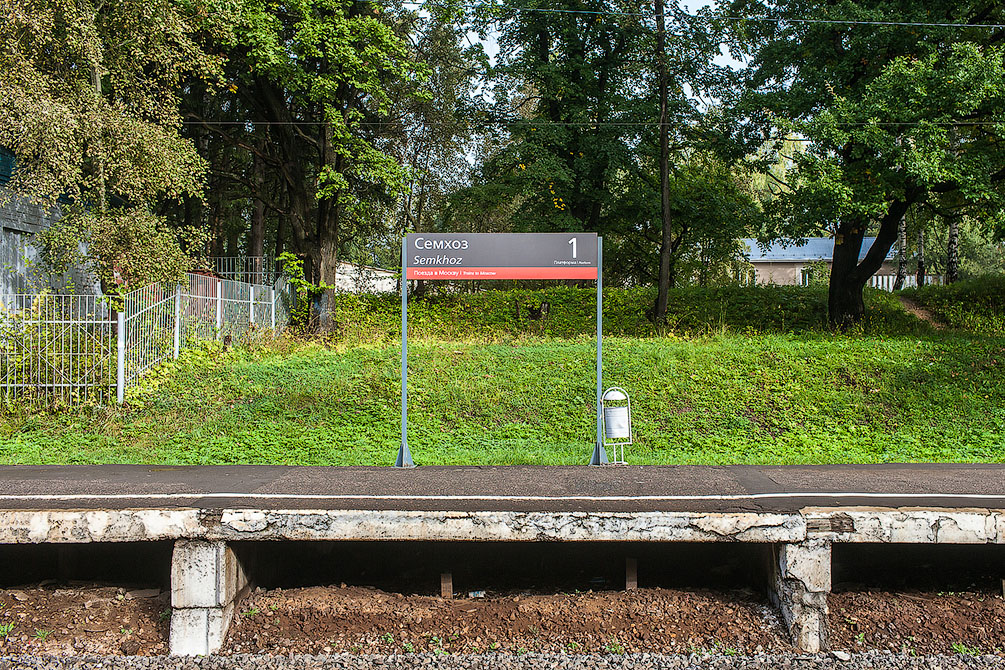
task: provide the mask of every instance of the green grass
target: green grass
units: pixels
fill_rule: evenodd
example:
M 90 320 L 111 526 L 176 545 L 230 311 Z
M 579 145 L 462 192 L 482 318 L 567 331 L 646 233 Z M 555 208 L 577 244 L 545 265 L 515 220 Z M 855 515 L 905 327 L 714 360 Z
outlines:
M 1005 462 L 1005 338 L 954 333 L 891 337 L 804 334 L 725 335 L 696 338 L 610 338 L 605 341 L 605 385 L 623 385 L 632 395 L 636 442 L 627 452 L 630 463 L 750 463 Z M 0 463 L 123 463 L 178 464 L 265 463 L 335 465 L 392 464 L 399 440 L 399 348 L 383 343 L 336 347 L 280 340 L 270 345 L 224 353 L 212 345 L 185 354 L 181 360 L 146 378 L 124 408 L 83 408 L 49 414 L 17 414 L 0 419 Z M 500 337 L 493 341 L 410 341 L 410 444 L 417 464 L 583 464 L 589 457 L 594 429 L 594 343 L 588 338 L 564 340 Z

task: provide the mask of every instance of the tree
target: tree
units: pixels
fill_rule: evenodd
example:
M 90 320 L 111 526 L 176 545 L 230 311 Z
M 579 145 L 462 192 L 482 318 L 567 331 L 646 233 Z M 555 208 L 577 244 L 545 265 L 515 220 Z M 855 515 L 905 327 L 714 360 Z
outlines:
M 659 169 L 661 204 L 661 242 L 659 260 L 658 292 L 654 312 L 654 319 L 658 324 L 665 321 L 670 287 L 674 279 L 671 264 L 675 249 L 670 204 L 669 160 L 670 156 L 669 144 L 670 136 L 668 107 L 669 103 L 669 76 L 667 64 L 665 15 L 663 0 L 655 0 L 657 28 L 656 45 L 656 53 L 659 107 L 658 135 L 659 139 Z M 683 235 L 679 235 L 676 246 L 679 248 Z
M 515 230 L 603 232 L 604 210 L 612 197 L 609 186 L 612 176 L 631 161 L 631 142 L 637 131 L 630 126 L 634 102 L 642 33 L 637 18 L 623 15 L 625 6 L 605 0 L 594 0 L 587 3 L 565 2 L 557 12 L 526 11 L 522 2 L 487 3 L 482 11 L 482 30 L 496 29 L 499 45 L 498 64 L 492 71 L 494 105 L 492 127 L 497 148 L 480 168 L 482 179 L 475 187 L 482 192 L 464 196 L 482 201 L 490 193 L 494 202 L 516 201 L 511 224 Z
M 464 46 L 470 26 L 467 15 L 459 9 L 439 5 L 429 7 L 427 15 L 407 14 L 402 17 L 400 33 L 408 39 L 411 60 L 423 64 L 428 73 L 421 96 L 396 95 L 391 111 L 388 136 L 393 142 L 393 151 L 408 169 L 408 188 L 396 207 L 397 230 L 427 230 L 441 216 L 447 194 L 465 186 L 470 169 L 467 155 L 475 149 L 475 138 L 482 130 L 478 123 L 485 118 L 484 105 L 472 95 L 476 79 L 486 71 L 487 59 L 480 44 Z
M 12 150 L 18 162 L 11 184 L 12 190 L 50 206 L 61 198 L 66 211 L 78 215 L 67 235 L 53 235 L 52 240 L 90 239 L 91 233 L 106 234 L 111 226 L 128 224 L 122 213 L 131 210 L 152 226 L 129 227 L 132 232 L 142 229 L 153 233 L 130 246 L 132 255 L 156 252 L 171 237 L 155 233 L 166 230 L 164 220 L 148 218 L 160 202 L 201 194 L 204 165 L 193 144 L 179 135 L 179 84 L 189 75 L 211 80 L 218 76 L 220 59 L 204 52 L 198 45 L 198 34 L 218 29 L 213 19 L 222 9 L 201 1 L 180 3 L 173 0 L 1 0 L 0 35 L 0 144 Z M 133 263 L 132 268 L 148 268 L 127 278 L 133 286 L 160 278 L 153 267 Z M 101 244 L 90 245 L 103 267 L 112 264 Z M 105 291 L 115 290 L 106 273 L 101 277 Z M 178 274 L 175 268 L 166 271 L 167 275 Z
M 735 260 L 743 253 L 738 240 L 759 227 L 762 215 L 761 207 L 751 191 L 750 179 L 736 167 L 709 152 L 693 151 L 675 157 L 666 198 L 666 209 L 658 196 L 660 175 L 656 148 L 649 146 L 648 153 L 640 158 L 641 171 L 632 175 L 626 174 L 611 185 L 621 195 L 610 214 L 610 226 L 605 241 L 605 256 L 613 259 L 604 279 L 613 284 L 656 284 L 660 281 L 664 210 L 674 223 L 668 259 L 669 276 L 676 284 L 683 281 L 704 285 L 735 279 Z
M 825 231 L 834 234 L 835 248 L 829 287 L 829 319 L 835 327 L 846 329 L 860 320 L 864 311 L 862 290 L 896 242 L 899 222 L 911 206 L 951 192 L 980 207 L 1000 207 L 1005 166 L 999 123 L 1005 118 L 1005 80 L 1003 76 L 1003 52 L 994 29 L 867 24 L 857 22 L 1001 23 L 1002 9 L 997 5 L 866 0 L 833 5 L 815 2 L 780 3 L 740 1 L 727 11 L 761 20 L 737 23 L 737 36 L 751 58 L 748 82 L 750 89 L 735 113 L 750 120 L 748 140 L 761 142 L 779 132 L 798 132 L 808 140 L 807 151 L 797 156 L 788 194 L 778 200 L 776 233 L 793 238 Z M 878 238 L 862 261 L 858 261 L 863 238 L 872 230 Z M 817 23 L 799 21 L 806 18 L 830 20 Z
M 499 225 L 509 230 L 590 231 L 604 235 L 606 276 L 629 282 L 659 282 L 660 248 L 665 247 L 662 283 L 665 290 L 677 280 L 676 259 L 692 250 L 695 242 L 669 214 L 679 193 L 670 182 L 692 168 L 683 166 L 711 146 L 712 133 L 706 128 L 703 96 L 718 96 L 725 80 L 722 69 L 712 63 L 719 43 L 706 16 L 690 17 L 675 8 L 671 19 L 674 30 L 660 30 L 651 5 L 572 0 L 537 11 L 519 2 L 492 3 L 485 24 L 497 27 L 501 52 L 491 76 L 496 82 L 492 145 L 479 166 L 473 186 L 454 196 L 450 214 L 456 222 L 461 212 L 479 225 Z M 659 178 L 661 152 L 664 176 Z
M 467 37 L 466 13 L 448 3 L 437 4 L 422 12 L 380 4 L 354 10 L 361 20 L 378 21 L 395 50 L 394 56 L 417 76 L 380 73 L 374 85 L 387 106 L 382 112 L 372 100 L 363 103 L 368 113 L 350 128 L 400 167 L 400 187 L 364 191 L 365 207 L 358 215 L 350 212 L 338 219 L 337 259 L 389 267 L 397 264 L 397 236 L 402 230 L 429 225 L 438 218 L 448 190 L 460 187 L 467 172 L 467 142 L 476 127 L 476 109 L 469 90 L 484 56 L 479 47 L 462 47 Z M 263 73 L 255 74 L 248 42 L 263 39 L 263 33 L 234 25 L 235 40 L 218 47 L 228 52 L 228 87 L 209 91 L 197 81 L 188 86 L 185 102 L 189 133 L 209 163 L 212 192 L 205 203 L 186 208 L 186 217 L 202 219 L 212 231 L 214 255 L 278 255 L 289 246 L 307 258 L 305 277 L 317 282 L 320 272 L 318 234 L 297 235 L 291 222 L 303 220 L 308 228 L 318 219 L 320 154 L 303 136 L 314 137 L 325 124 L 325 104 L 330 111 L 344 104 L 336 98 L 309 103 L 304 94 L 293 91 L 301 75 L 285 82 L 277 68 L 273 85 L 292 89 L 284 95 L 303 146 L 299 154 L 279 134 L 287 123 L 267 119 L 274 110 L 264 109 L 256 97 Z M 290 72 L 306 67 L 308 81 L 315 77 L 317 62 L 280 50 L 294 65 Z M 287 156 L 298 156 L 304 179 L 290 178 Z M 249 24 L 256 13 L 274 11 L 270 5 L 244 13 L 238 24 Z M 289 24 L 293 17 L 283 10 L 278 19 Z M 324 49 L 336 48 L 330 41 Z
M 252 141 L 244 145 L 280 183 L 281 198 L 274 198 L 257 188 L 254 196 L 268 208 L 288 217 L 294 249 L 310 258 L 306 276 L 316 283 L 334 287 L 339 249 L 349 241 L 365 238 L 385 226 L 380 214 L 405 190 L 407 175 L 399 160 L 385 149 L 382 137 L 392 100 L 389 90 L 415 96 L 424 77 L 424 68 L 410 60 L 406 43 L 382 17 L 382 5 L 348 0 L 298 0 L 278 6 L 266 0 L 246 0 L 227 53 L 231 87 L 251 118 L 249 124 L 268 128 L 268 150 Z M 322 326 L 327 325 L 330 311 L 322 305 Z M 326 300 L 334 300 L 332 291 L 325 292 Z

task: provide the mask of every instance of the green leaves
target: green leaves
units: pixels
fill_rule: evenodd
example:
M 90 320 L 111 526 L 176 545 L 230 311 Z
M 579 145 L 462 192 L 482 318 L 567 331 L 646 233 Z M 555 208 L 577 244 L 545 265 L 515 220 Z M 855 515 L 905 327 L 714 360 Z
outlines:
M 257 154 L 286 200 L 278 205 L 260 177 L 256 198 L 271 200 L 276 213 L 291 224 L 295 249 L 311 258 L 313 274 L 322 283 L 335 284 L 336 255 L 353 246 L 369 246 L 369 237 L 386 232 L 385 211 L 406 190 L 409 176 L 386 138 L 391 109 L 396 100 L 418 97 L 427 70 L 412 60 L 407 44 L 391 20 L 385 19 L 381 4 L 350 0 L 296 0 L 280 3 L 269 0 L 242 0 L 242 11 L 227 46 L 239 104 L 251 118 L 264 122 L 253 130 Z
M 171 230 L 163 219 L 141 209 L 117 208 L 104 213 L 71 211 L 50 227 L 37 235 L 37 241 L 44 261 L 54 270 L 61 273 L 71 267 L 91 267 L 101 282 L 106 295 L 121 294 L 159 281 L 168 284 L 185 281 L 185 274 L 194 266 L 193 258 L 183 252 L 179 243 L 183 238 L 189 248 L 200 249 L 204 247 L 205 232 L 194 229 Z
M 11 186 L 17 191 L 53 203 L 60 196 L 101 209 L 111 195 L 135 205 L 147 205 L 157 198 L 200 194 L 205 167 L 191 143 L 179 137 L 178 98 L 182 81 L 191 75 L 211 80 L 219 75 L 220 57 L 208 55 L 198 46 L 195 36 L 209 13 L 202 2 L 179 3 L 174 0 L 123 0 L 79 3 L 66 0 L 31 0 L 6 4 L 11 17 L 0 25 L 0 144 L 11 148 L 20 165 Z
M 684 340 L 669 338 L 611 338 L 605 342 L 605 379 L 630 391 L 636 443 L 626 451 L 631 463 L 860 463 L 917 461 L 998 462 L 1005 460 L 1001 437 L 1005 424 L 1000 368 L 1005 339 L 960 334 L 878 338 L 815 335 L 721 335 Z M 144 396 L 144 406 L 70 411 L 38 419 L 22 413 L 0 419 L 0 463 L 97 462 L 128 463 L 286 463 L 304 465 L 390 465 L 398 442 L 398 346 L 337 346 L 280 340 L 265 348 L 190 352 Z M 419 464 L 581 464 L 588 458 L 594 429 L 593 341 L 529 339 L 512 343 L 415 342 L 410 356 L 410 445 Z
M 970 205 L 1001 201 L 998 173 L 1005 165 L 1005 155 L 999 147 L 1000 122 L 1005 121 L 1005 51 L 989 39 L 991 31 L 944 28 L 792 23 L 764 29 L 749 49 L 756 65 L 750 71 L 745 107 L 766 109 L 785 132 L 794 132 L 808 139 L 807 151 L 797 156 L 791 176 L 796 191 L 786 195 L 779 228 L 785 235 L 804 235 L 835 228 L 840 221 L 859 218 L 878 222 L 894 201 L 922 202 L 934 192 L 958 191 Z M 880 0 L 859 1 L 833 7 L 816 4 L 748 3 L 744 10 L 763 15 L 878 21 L 960 22 L 956 3 L 894 5 Z M 994 23 L 996 12 L 981 20 Z

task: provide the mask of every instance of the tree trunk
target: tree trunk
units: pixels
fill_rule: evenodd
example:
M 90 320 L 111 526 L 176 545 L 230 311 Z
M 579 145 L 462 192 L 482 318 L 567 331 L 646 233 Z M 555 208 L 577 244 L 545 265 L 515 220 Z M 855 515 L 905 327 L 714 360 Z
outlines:
M 263 161 L 257 153 L 253 157 L 253 175 L 255 190 L 253 202 L 252 219 L 249 235 L 248 248 L 248 256 L 259 258 L 264 255 L 265 220 L 265 203 L 260 196 L 265 187 L 265 178 Z
M 959 216 L 951 216 L 948 222 L 948 238 L 947 251 L 946 274 L 946 283 L 955 283 L 959 277 Z
M 831 325 L 843 332 L 860 321 L 864 313 L 863 289 L 868 278 L 860 279 L 858 271 L 858 261 L 865 232 L 865 223 L 857 221 L 840 224 L 835 240 L 829 285 L 828 304 L 828 312 Z
M 221 215 L 220 196 L 223 190 L 214 183 L 215 179 L 211 179 L 207 189 L 207 215 L 212 237 L 212 256 L 222 257 L 226 255 L 225 241 L 225 234 Z
M 923 287 L 925 283 L 926 270 L 924 240 L 924 231 L 923 229 L 918 232 L 918 259 L 916 279 L 917 279 L 917 287 Z
M 277 257 L 281 251 L 285 238 L 284 228 L 288 224 L 291 233 L 290 240 L 293 252 L 305 256 L 305 279 L 310 282 L 316 282 L 319 259 L 319 250 L 317 246 L 316 203 L 312 180 L 308 179 L 306 167 L 317 159 L 312 147 L 295 128 L 296 119 L 291 112 L 284 92 L 263 76 L 255 79 L 253 93 L 246 98 L 250 106 L 267 121 L 277 122 L 270 130 L 269 139 L 276 152 L 278 163 L 277 174 L 288 214 L 281 222 L 277 235 Z
M 326 287 L 321 294 L 318 309 L 318 326 L 324 332 L 333 330 L 335 320 L 338 240 L 340 216 L 340 208 L 337 204 L 339 200 L 337 196 L 318 199 L 317 222 L 317 235 L 319 254 L 318 283 Z M 319 128 L 320 162 L 321 172 L 326 167 L 330 167 L 336 172 L 341 172 L 342 167 L 333 147 L 331 125 L 326 123 Z
M 893 288 L 894 291 L 902 290 L 906 277 L 907 255 L 906 216 L 901 218 L 898 224 L 898 263 L 896 276 Z
M 897 238 L 899 223 L 912 203 L 898 200 L 892 203 L 881 220 L 877 238 L 861 262 L 858 261 L 868 221 L 855 219 L 845 220 L 840 224 L 836 233 L 828 296 L 828 317 L 832 327 L 845 331 L 860 321 L 864 314 L 863 290 L 870 277 L 880 269 Z
M 665 322 L 668 303 L 669 290 L 673 283 L 671 258 L 672 254 L 672 237 L 669 192 L 669 140 L 667 123 L 668 119 L 668 80 L 665 45 L 665 21 L 663 0 L 655 0 L 657 24 L 657 62 L 658 66 L 660 109 L 659 126 L 660 156 L 659 160 L 661 203 L 661 220 L 662 232 L 657 300 L 654 311 L 654 322 L 658 324 Z
M 285 250 L 284 242 L 285 243 L 284 235 L 285 237 L 285 216 L 280 215 L 277 220 L 276 233 L 274 248 L 274 255 L 277 260 Z
M 335 288 L 337 276 L 337 225 L 333 222 L 320 230 L 318 284 L 326 287 L 319 297 L 317 316 L 319 329 L 323 332 L 331 331 L 334 327 L 335 323 L 336 293 Z

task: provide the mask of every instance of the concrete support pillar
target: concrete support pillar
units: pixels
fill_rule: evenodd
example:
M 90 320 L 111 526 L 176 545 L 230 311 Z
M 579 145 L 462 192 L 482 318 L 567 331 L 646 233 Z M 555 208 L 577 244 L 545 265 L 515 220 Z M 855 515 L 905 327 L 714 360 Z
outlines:
M 172 557 L 171 580 L 171 602 L 170 653 L 174 655 L 209 655 L 219 650 L 233 616 L 237 600 L 248 583 L 245 571 L 232 550 L 225 542 L 210 542 L 199 540 L 180 540 L 175 543 Z
M 797 544 L 779 544 L 773 546 L 771 585 L 771 599 L 779 608 L 794 643 L 802 652 L 816 653 L 826 650 L 828 646 L 827 597 L 831 589 L 831 547 L 829 542 L 818 540 L 810 540 Z

